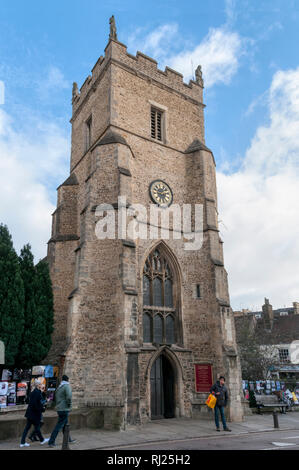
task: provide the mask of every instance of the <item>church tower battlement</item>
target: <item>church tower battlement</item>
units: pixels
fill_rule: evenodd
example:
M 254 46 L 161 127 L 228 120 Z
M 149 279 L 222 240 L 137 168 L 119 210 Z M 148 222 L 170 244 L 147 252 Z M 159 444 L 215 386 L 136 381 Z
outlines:
M 219 236 L 215 160 L 212 151 L 205 145 L 203 91 L 203 83 L 200 65 L 196 70 L 196 80 L 184 83 L 182 75 L 166 67 L 164 71 L 159 70 L 156 61 L 139 52 L 134 56 L 128 53 L 126 46 L 117 40 L 115 20 L 111 17 L 108 45 L 80 89 L 74 82 L 72 96 L 72 134 L 70 175 L 58 188 L 57 207 L 53 215 L 52 234 L 48 244 L 48 255 L 54 294 L 55 324 L 52 347 L 48 361 L 62 365 L 72 384 L 74 402 L 77 406 L 96 404 L 105 411 L 113 409 L 114 418 L 122 427 L 156 418 L 180 416 L 202 416 L 206 411 L 205 401 L 210 381 L 225 374 L 231 398 L 230 419 L 242 420 L 240 364 L 236 348 L 233 314 L 230 304 L 226 271 L 224 265 L 222 240 Z M 152 220 L 148 217 L 154 208 L 181 208 L 187 205 L 203 207 L 202 242 L 200 249 L 186 250 L 187 235 L 170 220 L 169 237 L 162 236 L 163 219 Z M 142 223 L 148 234 L 159 233 L 152 237 L 134 237 L 131 232 L 120 230 L 123 211 L 135 204 L 144 208 Z M 114 236 L 99 237 L 98 231 L 103 217 L 113 212 Z M 140 222 L 138 214 L 131 213 L 128 218 L 130 223 Z M 195 215 L 192 215 L 191 226 L 195 228 Z
M 79 91 L 77 86 L 72 100 L 73 106 L 73 114 L 75 114 L 82 103 L 90 93 L 95 91 L 101 80 L 102 76 L 111 63 L 122 67 L 132 74 L 149 81 L 155 81 L 159 87 L 167 89 L 168 87 L 180 94 L 185 95 L 185 99 L 193 100 L 197 103 L 203 105 L 202 100 L 203 78 L 196 80 L 190 80 L 188 84 L 184 82 L 182 74 L 166 66 L 164 71 L 158 69 L 158 64 L 156 60 L 138 51 L 135 56 L 127 52 L 127 46 L 111 38 L 105 50 L 105 56 L 100 56 L 92 70 L 92 75 L 88 76 Z

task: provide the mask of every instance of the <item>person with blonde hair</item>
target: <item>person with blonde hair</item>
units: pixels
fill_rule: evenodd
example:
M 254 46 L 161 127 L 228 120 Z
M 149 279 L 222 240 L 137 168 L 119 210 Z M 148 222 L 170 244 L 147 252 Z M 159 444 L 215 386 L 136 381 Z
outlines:
M 42 395 L 42 403 L 43 405 L 42 414 L 46 409 L 47 400 L 45 390 L 45 385 L 42 383 L 41 382 L 40 388 Z M 29 436 L 29 439 L 33 442 L 37 441 L 39 440 L 35 430 L 34 428 L 32 432 Z M 41 415 L 40 428 L 43 426 L 44 422 L 43 418 L 43 414 Z
M 41 433 L 40 429 L 40 425 L 42 416 L 43 404 L 43 398 L 41 390 L 41 382 L 35 379 L 34 388 L 30 395 L 29 402 L 25 415 L 27 421 L 22 435 L 20 447 L 30 447 L 30 443 L 26 443 L 26 438 L 29 431 L 32 425 L 39 440 L 41 445 L 47 443 L 50 439 L 45 439 Z

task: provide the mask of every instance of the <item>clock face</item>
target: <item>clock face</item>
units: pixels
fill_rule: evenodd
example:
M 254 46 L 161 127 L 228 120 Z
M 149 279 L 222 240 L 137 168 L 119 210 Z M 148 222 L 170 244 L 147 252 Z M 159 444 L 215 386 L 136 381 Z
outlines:
M 173 197 L 172 192 L 170 188 L 164 181 L 160 180 L 154 180 L 150 185 L 149 192 L 150 190 L 150 195 L 153 201 L 154 202 L 160 206 L 164 206 L 165 207 L 169 206 L 172 202 Z

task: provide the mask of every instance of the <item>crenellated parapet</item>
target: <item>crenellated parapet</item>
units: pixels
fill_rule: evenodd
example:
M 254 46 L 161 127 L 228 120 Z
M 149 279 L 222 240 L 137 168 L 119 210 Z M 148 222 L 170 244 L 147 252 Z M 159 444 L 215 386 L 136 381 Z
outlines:
M 55 318 L 51 352 L 44 363 L 60 365 L 61 373 L 69 375 L 73 388 L 74 406 L 100 404 L 105 417 L 112 407 L 123 426 L 145 424 L 149 419 L 179 417 L 206 417 L 205 401 L 212 382 L 221 374 L 225 374 L 231 401 L 228 408 L 228 418 L 242 420 L 240 365 L 238 361 L 232 312 L 230 306 L 227 275 L 224 264 L 222 242 L 219 236 L 215 161 L 212 152 L 205 144 L 202 69 L 197 65 L 194 81 L 184 83 L 183 75 L 168 67 L 160 71 L 157 61 L 140 52 L 133 56 L 118 39 L 114 16 L 110 18 L 109 42 L 81 87 L 74 82 L 72 92 L 73 113 L 70 175 L 58 188 L 57 207 L 53 215 L 52 235 L 48 245 L 48 256 L 53 287 Z M 167 201 L 166 185 L 171 190 L 173 205 L 164 210 L 151 195 L 151 188 L 155 187 L 161 200 Z
M 138 51 L 135 56 L 127 52 L 127 46 L 116 40 L 110 39 L 108 44 L 105 49 L 105 56 L 101 56 L 96 63 L 91 72 L 81 87 L 80 92 L 76 90 L 75 95 L 73 89 L 73 114 L 86 98 L 88 94 L 95 90 L 103 74 L 110 64 L 114 64 L 148 81 L 154 82 L 158 83 L 161 87 L 168 88 L 179 93 L 201 105 L 203 104 L 203 82 L 202 78 L 198 79 L 198 73 L 195 81 L 190 79 L 188 84 L 184 82 L 184 78 L 182 74 L 166 66 L 165 70 L 158 69 L 158 62 L 152 58 Z

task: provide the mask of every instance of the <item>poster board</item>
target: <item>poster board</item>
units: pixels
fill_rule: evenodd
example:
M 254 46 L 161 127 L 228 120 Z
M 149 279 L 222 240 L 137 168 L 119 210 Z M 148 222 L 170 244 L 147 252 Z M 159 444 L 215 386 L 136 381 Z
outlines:
M 195 369 L 195 388 L 197 393 L 204 392 L 209 392 L 213 384 L 212 368 L 212 364 L 196 364 L 194 365 Z

